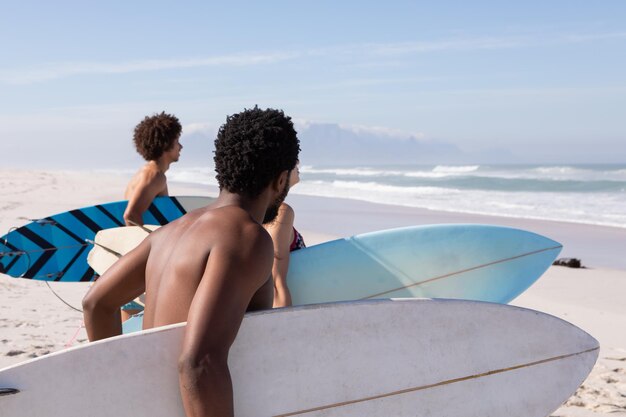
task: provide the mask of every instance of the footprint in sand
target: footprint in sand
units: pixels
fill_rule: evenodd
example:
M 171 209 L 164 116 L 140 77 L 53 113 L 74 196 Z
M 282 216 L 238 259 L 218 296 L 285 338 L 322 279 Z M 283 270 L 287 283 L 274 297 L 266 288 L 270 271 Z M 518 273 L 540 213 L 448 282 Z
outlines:
M 22 204 L 18 202 L 4 202 L 3 204 L 5 205 L 1 206 L 0 207 L 0 212 L 3 211 L 13 210 L 18 208 L 23 205 Z
M 570 406 L 581 407 L 586 407 L 586 403 L 580 400 L 574 400 L 572 401 L 568 401 L 567 400 L 566 405 Z
M 34 352 L 27 356 L 30 358 L 36 358 L 42 356 L 44 356 L 50 353 L 50 351 L 43 351 L 41 352 Z

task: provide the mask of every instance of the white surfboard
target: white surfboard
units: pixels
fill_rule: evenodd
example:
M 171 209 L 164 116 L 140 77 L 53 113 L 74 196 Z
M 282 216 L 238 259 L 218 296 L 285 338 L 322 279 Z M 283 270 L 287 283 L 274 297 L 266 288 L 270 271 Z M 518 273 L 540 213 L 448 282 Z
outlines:
M 598 342 L 582 330 L 560 319 L 535 311 L 505 305 L 459 300 L 403 299 L 337 303 L 271 310 L 246 315 L 230 353 L 229 362 L 234 388 L 235 415 L 239 417 L 281 417 L 294 416 L 317 417 L 413 417 L 417 415 L 436 417 L 543 417 L 559 407 L 579 386 L 591 370 L 598 356 Z M 95 342 L 35 359 L 0 371 L 0 387 L 7 394 L 0 397 L 1 417 L 37 417 L 46 416 L 85 417 L 184 416 L 179 390 L 177 364 L 185 324 L 178 324 Z
M 94 246 L 87 256 L 87 262 L 98 275 L 103 275 L 109 267 L 115 263 L 118 259 L 139 245 L 149 234 L 161 226 L 155 225 L 144 225 L 142 226 L 135 226 L 121 227 L 101 230 L 96 235 L 94 239 Z

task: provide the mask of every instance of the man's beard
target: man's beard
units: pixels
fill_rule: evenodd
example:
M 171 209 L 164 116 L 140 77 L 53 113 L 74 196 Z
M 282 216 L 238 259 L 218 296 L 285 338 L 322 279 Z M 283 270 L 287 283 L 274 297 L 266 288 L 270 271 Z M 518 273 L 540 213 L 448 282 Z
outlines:
M 276 199 L 273 204 L 269 205 L 267 209 L 262 223 L 265 225 L 270 223 L 274 221 L 277 217 L 280 206 L 284 201 L 288 193 L 289 189 L 289 177 L 287 177 L 287 181 L 283 190 Z

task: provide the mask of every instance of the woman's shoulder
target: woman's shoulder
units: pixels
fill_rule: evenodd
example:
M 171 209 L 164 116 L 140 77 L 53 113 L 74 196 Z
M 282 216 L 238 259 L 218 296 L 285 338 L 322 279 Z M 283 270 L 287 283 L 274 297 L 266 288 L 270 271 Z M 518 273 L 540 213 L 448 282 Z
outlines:
M 282 203 L 278 210 L 276 218 L 270 223 L 263 226 L 272 233 L 283 233 L 288 229 L 293 229 L 294 220 L 295 216 L 294 211 L 288 204 Z
M 284 226 L 292 227 L 294 223 L 295 217 L 295 212 L 291 206 L 286 203 L 282 203 L 278 210 L 278 214 L 275 222 Z
M 289 216 L 291 217 L 295 216 L 295 213 L 292 207 L 288 204 L 284 202 L 283 202 L 279 208 L 279 217 L 282 213 L 283 216 Z

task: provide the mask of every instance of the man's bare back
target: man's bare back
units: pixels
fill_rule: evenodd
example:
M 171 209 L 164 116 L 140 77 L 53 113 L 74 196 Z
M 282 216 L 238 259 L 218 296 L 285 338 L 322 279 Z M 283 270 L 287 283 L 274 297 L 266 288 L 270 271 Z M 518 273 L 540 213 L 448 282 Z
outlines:
M 135 193 L 139 190 L 141 190 L 147 187 L 153 188 L 157 196 L 168 196 L 167 182 L 165 174 L 160 170 L 156 163 L 148 162 L 132 177 L 127 186 L 124 195 L 124 199 L 128 200 L 132 199 Z
M 193 211 L 154 232 L 137 247 L 115 263 L 90 291 L 85 299 L 87 309 L 90 300 L 97 298 L 103 310 L 113 309 L 146 292 L 146 304 L 143 325 L 144 329 L 180 322 L 191 321 L 192 310 L 205 310 L 208 303 L 213 306 L 212 312 L 204 311 L 202 321 L 213 316 L 220 322 L 210 326 L 217 326 L 225 321 L 220 312 L 222 299 L 241 310 L 241 317 L 248 310 L 271 308 L 273 300 L 273 283 L 271 277 L 271 269 L 273 254 L 273 244 L 270 236 L 260 224 L 258 219 L 265 212 L 257 208 L 256 219 L 251 216 L 250 211 L 232 203 L 233 198 L 222 193 L 216 202 L 207 207 Z M 93 328 L 89 335 L 91 340 L 100 339 L 121 333 L 121 324 L 100 320 L 98 315 L 90 315 L 88 330 Z
M 146 269 L 146 308 L 144 314 L 144 328 L 148 328 L 186 321 L 190 307 L 207 268 L 215 266 L 211 264 L 211 253 L 214 247 L 216 251 L 224 251 L 235 263 L 238 256 L 248 257 L 250 252 L 259 249 L 256 244 L 258 240 L 266 240 L 258 223 L 253 220 L 248 213 L 237 207 L 211 207 L 197 210 L 165 227 L 153 232 L 149 238 L 150 249 Z M 273 286 L 269 273 L 263 284 L 248 303 L 248 310 L 272 308 Z M 214 282 L 205 284 L 209 286 L 225 285 L 224 283 Z

